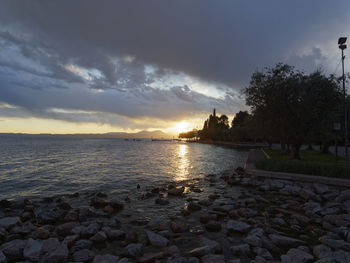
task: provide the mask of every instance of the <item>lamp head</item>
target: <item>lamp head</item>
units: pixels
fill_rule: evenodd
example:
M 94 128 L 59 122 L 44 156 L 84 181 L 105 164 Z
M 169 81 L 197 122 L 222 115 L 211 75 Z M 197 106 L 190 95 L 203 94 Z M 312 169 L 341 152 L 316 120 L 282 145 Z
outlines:
M 347 37 L 340 37 L 338 40 L 338 44 L 339 46 L 345 44 L 346 43 Z

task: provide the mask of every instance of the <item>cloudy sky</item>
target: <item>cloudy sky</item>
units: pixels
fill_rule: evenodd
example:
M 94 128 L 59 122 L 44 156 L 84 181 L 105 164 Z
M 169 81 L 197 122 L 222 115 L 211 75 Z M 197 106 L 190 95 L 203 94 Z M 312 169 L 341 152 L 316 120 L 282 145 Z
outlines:
M 204 120 L 214 107 L 220 112 L 230 116 L 246 107 L 240 90 L 248 85 L 252 73 L 279 62 L 289 63 L 306 72 L 322 69 L 326 74 L 341 74 L 340 55 L 337 43 L 338 36 L 350 36 L 350 1 L 295 0 L 291 1 L 273 0 L 266 1 L 202 0 L 87 1 L 2 0 L 0 11 L 0 132 L 55 133 L 79 133 L 125 131 L 132 132 L 161 129 L 167 132 L 177 132 L 178 123 L 188 123 L 188 128 L 201 127 Z M 350 69 L 349 58 L 345 64 L 346 69 Z

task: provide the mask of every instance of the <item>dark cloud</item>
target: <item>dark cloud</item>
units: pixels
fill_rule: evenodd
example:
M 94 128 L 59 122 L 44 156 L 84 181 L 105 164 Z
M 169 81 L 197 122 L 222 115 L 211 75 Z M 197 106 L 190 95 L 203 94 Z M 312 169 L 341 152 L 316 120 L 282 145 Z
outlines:
M 252 71 L 281 61 L 287 62 L 307 71 L 315 70 L 334 55 L 327 48 L 330 41 L 334 43 L 336 53 L 336 37 L 347 33 L 349 2 L 344 0 L 334 2 L 313 0 L 309 1 L 231 1 L 189 0 L 165 1 L 154 0 L 142 1 L 94 1 L 86 0 L 64 1 L 33 1 L 5 0 L 1 2 L 0 15 L 0 101 L 15 105 L 33 114 L 56 118 L 63 116 L 71 121 L 88 120 L 97 121 L 93 114 L 77 115 L 71 120 L 64 114 L 51 114 L 49 108 L 70 109 L 115 114 L 129 118 L 140 118 L 147 117 L 176 119 L 191 113 L 202 112 L 215 107 L 233 113 L 245 106 L 237 92 L 248 83 Z M 222 98 L 212 97 L 195 92 L 189 85 L 175 83 L 170 87 L 164 88 L 154 85 L 156 81 L 168 75 L 184 74 L 215 86 L 225 92 Z M 150 74 L 145 69 L 146 65 L 154 68 Z M 98 113 L 103 121 L 111 123 L 111 118 L 103 119 Z

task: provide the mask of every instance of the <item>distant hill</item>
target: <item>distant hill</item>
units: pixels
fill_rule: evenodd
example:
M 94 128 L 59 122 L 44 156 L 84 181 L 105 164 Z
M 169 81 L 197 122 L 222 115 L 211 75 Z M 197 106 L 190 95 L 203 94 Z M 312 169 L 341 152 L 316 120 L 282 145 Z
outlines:
M 161 139 L 171 139 L 175 136 L 174 135 L 165 133 L 159 130 L 155 130 L 157 131 L 142 131 L 135 133 L 119 132 L 115 132 L 100 134 L 35 134 L 13 133 L 0 133 L 0 136 L 24 136 L 28 135 L 33 136 L 48 137 L 52 136 L 67 137 L 91 138 L 126 138 L 131 139 L 135 138 L 144 139 L 148 138 Z

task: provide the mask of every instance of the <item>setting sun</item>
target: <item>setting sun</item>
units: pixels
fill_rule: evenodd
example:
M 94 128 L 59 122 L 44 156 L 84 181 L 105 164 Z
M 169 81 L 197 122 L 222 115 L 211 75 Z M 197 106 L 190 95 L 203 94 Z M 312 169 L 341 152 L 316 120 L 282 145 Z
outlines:
M 185 132 L 189 130 L 189 123 L 184 121 L 183 121 L 179 123 L 178 123 L 174 126 L 173 130 L 177 133 Z

